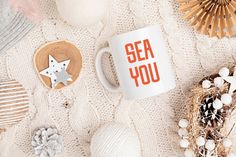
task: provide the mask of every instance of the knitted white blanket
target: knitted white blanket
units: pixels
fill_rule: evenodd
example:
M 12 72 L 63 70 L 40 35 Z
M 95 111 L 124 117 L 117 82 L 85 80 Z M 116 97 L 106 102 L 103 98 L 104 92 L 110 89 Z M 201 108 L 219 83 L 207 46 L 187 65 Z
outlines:
M 103 124 L 113 120 L 115 117 L 137 131 L 141 144 L 143 157 L 172 157 L 183 156 L 178 144 L 177 127 L 176 123 L 179 118 L 184 117 L 187 105 L 186 100 L 191 86 L 217 67 L 221 66 L 233 61 L 236 56 L 236 38 L 229 39 L 225 38 L 220 40 L 204 36 L 197 33 L 182 19 L 177 7 L 177 3 L 173 0 L 111 0 L 109 12 L 104 22 L 97 24 L 92 27 L 86 28 L 71 27 L 60 20 L 53 0 L 42 0 L 42 3 L 46 18 L 42 23 L 34 28 L 23 40 L 6 52 L 1 54 L 0 59 L 0 72 L 1 80 L 12 78 L 16 79 L 24 85 L 31 97 L 31 103 L 29 115 L 19 124 L 2 135 L 2 139 L 0 142 L 0 157 L 34 157 L 34 153 L 31 146 L 31 137 L 34 130 L 42 126 L 56 126 L 63 136 L 64 140 L 64 151 L 56 157 L 89 157 L 90 152 L 89 147 L 91 138 L 96 130 Z M 95 72 L 94 64 L 94 60 L 97 50 L 106 44 L 106 39 L 116 33 L 126 32 L 143 26 L 152 24 L 159 24 L 162 28 L 176 74 L 177 80 L 177 87 L 169 93 L 131 103 L 124 102 L 120 94 L 108 93 L 99 82 Z M 60 91 L 48 91 L 41 83 L 33 67 L 32 57 L 37 48 L 48 41 L 56 40 L 57 39 L 64 39 L 69 40 L 78 46 L 81 50 L 83 58 L 83 70 L 77 82 L 73 85 Z M 107 56 L 104 65 L 108 78 L 117 83 L 110 65 L 111 57 Z M 129 111 L 127 116 L 125 111 Z M 69 105 L 65 106 L 66 101 Z

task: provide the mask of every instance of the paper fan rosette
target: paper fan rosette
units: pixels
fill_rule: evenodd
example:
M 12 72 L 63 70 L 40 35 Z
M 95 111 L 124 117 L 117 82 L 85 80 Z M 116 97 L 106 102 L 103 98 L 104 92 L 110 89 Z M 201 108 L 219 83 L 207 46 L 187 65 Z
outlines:
M 206 77 L 193 89 L 192 94 L 190 98 L 186 119 L 181 119 L 179 122 L 179 127 L 178 133 L 181 138 L 179 145 L 184 149 L 184 157 L 236 157 L 235 137 L 236 109 L 236 66 L 230 66 L 229 68 L 227 67 L 221 68 L 218 73 L 214 73 L 211 75 Z
M 208 35 L 211 37 L 217 36 L 218 38 L 235 36 L 236 32 L 236 0 L 176 0 L 179 2 L 180 8 L 179 8 L 184 14 L 184 19 L 188 20 L 193 27 L 198 31 L 203 34 Z

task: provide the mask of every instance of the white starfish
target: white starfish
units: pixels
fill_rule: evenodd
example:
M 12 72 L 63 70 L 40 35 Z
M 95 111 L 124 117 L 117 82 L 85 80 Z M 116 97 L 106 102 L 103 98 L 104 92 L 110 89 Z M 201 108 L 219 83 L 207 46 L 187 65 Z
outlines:
M 234 71 L 233 76 L 227 76 L 222 78 L 229 83 L 230 83 L 229 95 L 230 93 L 232 95 L 233 93 L 236 89 L 236 67 L 234 67 Z
M 56 72 L 60 72 L 63 68 L 66 69 L 67 69 L 68 66 L 70 62 L 70 60 L 63 61 L 59 63 L 50 55 L 49 56 L 49 67 L 40 72 L 40 74 L 45 76 L 49 77 L 51 81 L 52 86 L 53 88 L 57 80 L 57 76 L 55 74 Z

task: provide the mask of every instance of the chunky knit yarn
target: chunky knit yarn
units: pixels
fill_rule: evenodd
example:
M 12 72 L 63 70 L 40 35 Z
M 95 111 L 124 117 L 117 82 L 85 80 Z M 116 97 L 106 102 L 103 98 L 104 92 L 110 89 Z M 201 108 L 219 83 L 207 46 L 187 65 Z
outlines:
M 22 39 L 31 29 L 33 26 L 33 24 L 21 14 L 11 9 L 8 3 L 8 0 L 1 0 L 0 3 L 0 52 L 1 52 L 5 51 L 11 47 L 16 43 Z

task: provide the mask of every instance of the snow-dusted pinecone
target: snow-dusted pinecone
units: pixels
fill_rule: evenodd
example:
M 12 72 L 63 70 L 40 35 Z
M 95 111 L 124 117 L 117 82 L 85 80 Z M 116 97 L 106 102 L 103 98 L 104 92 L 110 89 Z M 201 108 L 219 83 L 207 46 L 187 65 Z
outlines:
M 59 131 L 55 128 L 50 127 L 48 128 L 41 128 L 36 131 L 35 132 L 32 139 L 32 145 L 35 151 L 35 154 L 39 156 L 40 157 L 54 157 L 56 154 L 57 153 L 61 152 L 63 146 L 63 142 L 62 137 L 58 132 Z

